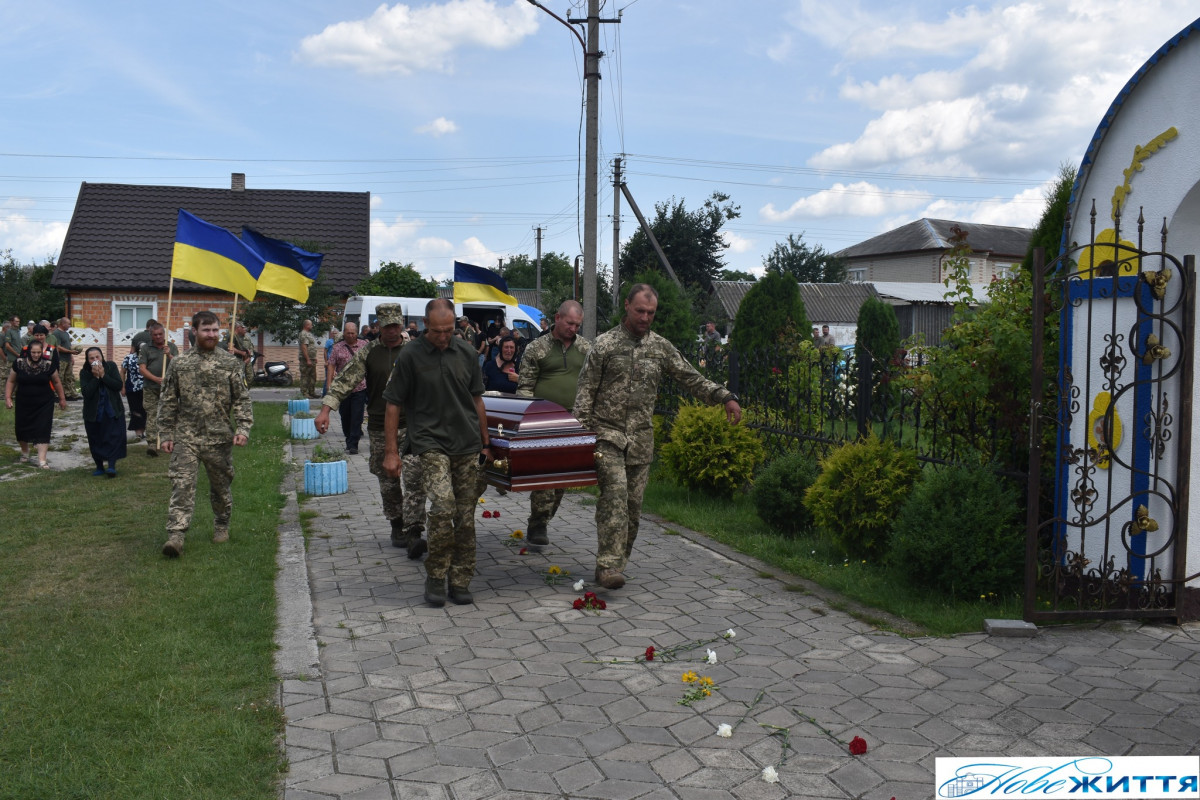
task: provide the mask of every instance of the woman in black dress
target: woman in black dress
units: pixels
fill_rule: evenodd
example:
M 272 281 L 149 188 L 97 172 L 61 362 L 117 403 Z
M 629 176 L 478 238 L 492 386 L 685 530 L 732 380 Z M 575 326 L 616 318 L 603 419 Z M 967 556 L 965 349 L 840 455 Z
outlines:
M 56 360 L 43 358 L 44 346 L 42 342 L 35 340 L 30 342 L 18 359 L 14 363 L 5 386 L 5 406 L 10 409 L 14 408 L 14 389 L 19 387 L 16 392 L 15 413 L 15 434 L 21 450 L 20 463 L 31 463 L 30 444 L 36 446 L 38 465 L 44 469 L 48 468 L 47 455 L 53 419 L 54 398 L 57 394 L 59 406 L 65 410 L 67 406 L 64 390 L 56 368 Z
M 107 474 L 111 478 L 116 477 L 115 461 L 126 456 L 126 442 L 124 409 L 121 397 L 122 381 L 118 368 L 114 362 L 104 360 L 102 351 L 96 347 L 89 347 L 85 353 L 83 366 L 80 373 L 79 382 L 83 399 L 83 417 L 91 454 L 97 468 L 91 473 L 95 476 Z
M 120 368 L 122 378 L 124 382 L 124 392 L 129 408 L 129 419 L 128 430 L 133 431 L 139 440 L 143 438 L 146 425 L 146 414 L 143 402 L 144 379 L 140 373 L 137 347 L 131 347 L 130 353 L 125 356 Z

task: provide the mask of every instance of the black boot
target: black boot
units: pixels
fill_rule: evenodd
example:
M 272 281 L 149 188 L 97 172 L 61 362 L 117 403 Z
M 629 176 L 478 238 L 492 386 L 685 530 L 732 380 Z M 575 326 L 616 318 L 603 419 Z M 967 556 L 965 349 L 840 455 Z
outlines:
M 545 524 L 530 523 L 526 538 L 528 543 L 532 545 L 544 546 L 549 544 L 547 529 Z
M 435 607 L 444 607 L 446 600 L 446 582 L 445 578 L 427 577 L 425 584 L 424 598 L 425 602 Z
M 391 528 L 390 537 L 391 543 L 394 547 L 403 548 L 407 546 L 407 540 L 403 531 L 403 521 L 398 518 L 390 521 Z
M 422 538 L 419 530 L 408 533 L 406 540 L 407 556 L 410 560 L 415 560 L 419 558 L 428 551 L 428 547 L 427 542 Z
M 458 587 L 450 585 L 448 595 L 450 600 L 457 604 L 463 605 L 473 603 L 473 596 L 467 587 Z

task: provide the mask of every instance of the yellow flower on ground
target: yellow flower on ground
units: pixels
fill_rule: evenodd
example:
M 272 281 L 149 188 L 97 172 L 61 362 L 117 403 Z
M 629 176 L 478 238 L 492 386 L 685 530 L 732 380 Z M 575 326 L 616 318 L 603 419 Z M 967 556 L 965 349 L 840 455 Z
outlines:
M 711 690 L 707 688 L 703 688 L 701 691 L 705 697 L 711 696 Z
M 709 687 L 714 686 L 714 682 L 712 678 L 705 676 L 698 678 L 699 685 Z
M 561 575 L 562 571 L 560 567 L 551 565 L 548 569 L 548 574 L 553 575 Z
M 510 538 L 515 539 L 523 539 L 523 533 L 520 529 L 512 531 L 514 532 L 510 536 Z
M 691 671 L 687 671 L 681 676 L 681 680 L 686 683 L 692 683 L 698 681 L 698 676 L 695 672 Z

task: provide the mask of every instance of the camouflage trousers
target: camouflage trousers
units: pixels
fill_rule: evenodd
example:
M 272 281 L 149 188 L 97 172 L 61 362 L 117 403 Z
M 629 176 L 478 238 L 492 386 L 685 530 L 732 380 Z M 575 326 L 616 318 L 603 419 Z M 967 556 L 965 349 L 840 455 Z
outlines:
M 466 588 L 474 575 L 476 564 L 475 514 L 479 493 L 479 481 L 480 469 L 477 454 L 452 456 L 436 452 L 427 452 L 420 455 L 426 494 L 430 500 L 428 539 L 429 552 L 426 562 L 427 575 L 432 578 L 449 577 L 450 586 Z
M 7 378 L 12 368 L 12 363 L 6 358 L 0 357 L 0 383 L 7 381 Z
M 528 522 L 529 531 L 540 529 L 544 530 L 556 514 L 565 494 L 565 489 L 535 490 L 530 493 L 530 516 Z
M 74 365 L 73 359 L 60 365 L 60 378 L 62 382 L 65 396 L 69 398 L 79 396 L 77 383 L 78 377 Z
M 643 496 L 648 481 L 650 464 L 638 464 L 626 463 L 626 452 L 606 441 L 598 441 L 596 448 L 598 456 L 596 463 L 600 496 L 596 506 L 596 521 L 598 542 L 597 555 L 597 568 L 624 571 L 638 533 Z
M 302 358 L 299 366 L 300 374 L 300 391 L 306 398 L 310 398 L 316 395 L 316 367 L 315 363 L 305 364 Z
M 402 520 L 404 532 L 409 536 L 419 536 L 425 528 L 425 492 L 423 487 L 421 462 L 418 456 L 409 455 L 403 456 L 403 468 L 401 478 L 397 479 L 387 475 L 383 469 L 383 460 L 385 453 L 385 432 L 368 429 L 368 436 L 370 447 L 369 470 L 378 478 L 384 515 L 389 521 Z M 400 427 L 397 437 L 399 450 L 403 451 L 406 444 L 406 429 Z
M 160 445 L 157 440 L 158 432 L 158 417 L 161 385 L 146 379 L 144 383 L 143 394 L 143 404 L 146 416 L 145 437 L 149 448 L 156 448 Z
M 175 440 L 168 471 L 172 486 L 166 530 L 170 534 L 185 534 L 190 525 L 193 514 L 200 464 L 204 466 L 210 485 L 210 501 L 214 516 L 214 522 L 216 526 L 228 525 L 231 516 L 233 503 L 231 489 L 234 472 L 232 456 L 232 442 L 214 445 Z

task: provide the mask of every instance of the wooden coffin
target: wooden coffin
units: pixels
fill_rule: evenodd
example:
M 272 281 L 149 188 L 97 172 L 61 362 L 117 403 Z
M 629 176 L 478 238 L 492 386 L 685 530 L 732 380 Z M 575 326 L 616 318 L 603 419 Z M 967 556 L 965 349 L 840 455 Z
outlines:
M 566 409 L 548 400 L 490 392 L 483 395 L 494 461 L 485 468 L 485 480 L 493 486 L 514 491 L 527 491 L 596 485 L 595 456 L 596 436 L 585 429 Z

